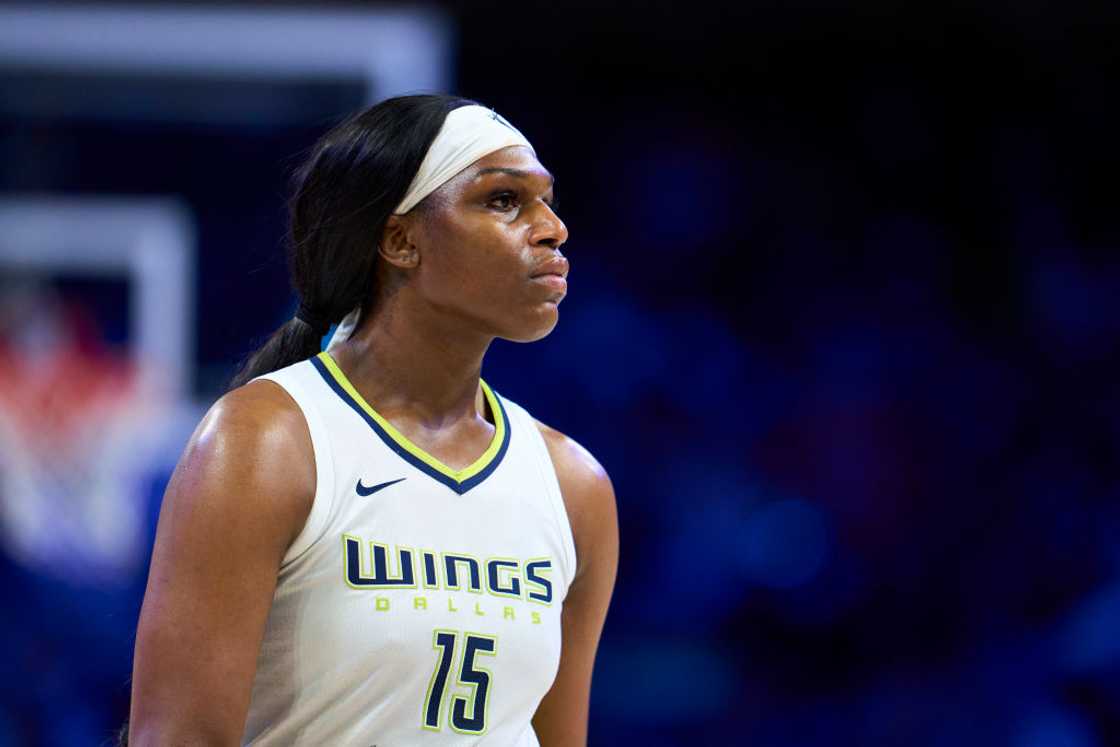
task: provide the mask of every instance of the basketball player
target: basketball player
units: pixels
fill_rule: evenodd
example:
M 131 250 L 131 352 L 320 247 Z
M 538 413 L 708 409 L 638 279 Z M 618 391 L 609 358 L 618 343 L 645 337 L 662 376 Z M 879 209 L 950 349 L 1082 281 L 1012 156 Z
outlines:
M 493 338 L 533 342 L 553 330 L 566 289 L 565 226 L 553 210 L 553 180 L 524 136 L 497 114 L 468 100 L 428 95 L 390 99 L 349 119 L 322 138 L 297 176 L 291 223 L 293 281 L 302 301 L 296 316 L 273 335 L 198 426 L 166 491 L 137 635 L 130 719 L 132 745 L 495 745 L 568 747 L 586 742 L 591 672 L 617 565 L 617 524 L 612 484 L 595 459 L 571 439 L 539 423 L 480 379 L 484 354 Z M 540 397 L 564 397 L 561 382 L 539 381 Z M 339 328 L 323 353 L 319 341 L 336 322 Z

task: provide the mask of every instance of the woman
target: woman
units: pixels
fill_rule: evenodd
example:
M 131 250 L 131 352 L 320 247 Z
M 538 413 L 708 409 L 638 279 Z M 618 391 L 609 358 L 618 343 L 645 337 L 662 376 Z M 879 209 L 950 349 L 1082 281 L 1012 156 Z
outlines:
M 566 290 L 567 261 L 560 250 L 568 231 L 553 210 L 553 180 L 523 136 L 495 113 L 466 100 L 443 96 L 407 96 L 386 101 L 341 123 L 319 142 L 298 175 L 291 222 L 293 281 L 301 300 L 299 312 L 256 353 L 195 432 L 165 494 L 136 645 L 131 716 L 131 744 L 377 745 L 573 745 L 585 743 L 591 671 L 617 565 L 617 523 L 610 479 L 589 453 L 489 388 L 479 374 L 491 340 L 537 341 L 552 331 Z M 318 353 L 324 332 L 341 321 L 325 353 Z M 563 395 L 551 382 L 540 382 L 549 396 Z

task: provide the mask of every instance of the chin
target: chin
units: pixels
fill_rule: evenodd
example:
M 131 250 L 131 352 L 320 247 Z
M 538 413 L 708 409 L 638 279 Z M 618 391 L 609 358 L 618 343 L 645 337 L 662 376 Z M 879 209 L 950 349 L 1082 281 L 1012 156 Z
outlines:
M 548 336 L 556 326 L 559 320 L 558 308 L 556 304 L 549 303 L 546 309 L 536 314 L 532 319 L 528 320 L 517 329 L 509 329 L 501 337 L 510 341 L 526 343 L 540 340 Z

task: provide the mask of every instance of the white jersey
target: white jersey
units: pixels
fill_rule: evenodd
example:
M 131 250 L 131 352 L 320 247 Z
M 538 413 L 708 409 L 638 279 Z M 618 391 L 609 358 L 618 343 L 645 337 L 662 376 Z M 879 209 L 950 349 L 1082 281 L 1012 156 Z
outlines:
M 541 434 L 526 411 L 480 384 L 495 422 L 495 438 L 480 459 L 463 470 L 450 469 L 409 441 L 363 400 L 327 353 L 261 377 L 282 385 L 302 410 L 310 431 L 316 467 L 316 493 L 306 524 L 284 556 L 259 656 L 243 743 L 254 745 L 353 745 L 360 747 L 478 744 L 523 747 L 539 745 L 529 720 L 556 676 L 561 648 L 560 609 L 575 571 L 575 549 L 556 475 Z

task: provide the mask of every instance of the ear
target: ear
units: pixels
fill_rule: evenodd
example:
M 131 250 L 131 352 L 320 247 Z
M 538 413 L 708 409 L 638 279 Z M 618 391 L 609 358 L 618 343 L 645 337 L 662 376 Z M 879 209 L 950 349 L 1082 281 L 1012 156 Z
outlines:
M 412 238 L 410 223 L 405 216 L 390 215 L 386 223 L 378 249 L 380 256 L 393 266 L 403 269 L 411 269 L 417 267 L 420 262 L 419 252 Z

